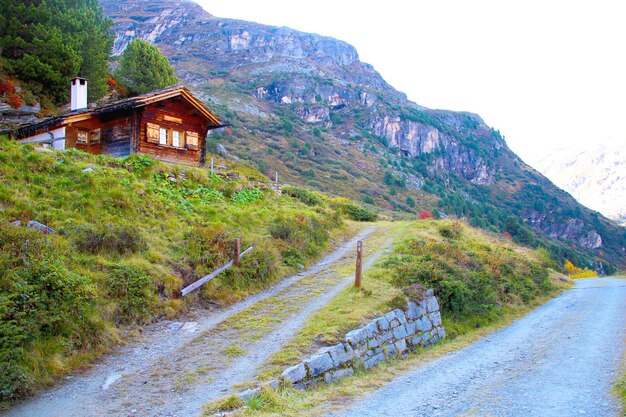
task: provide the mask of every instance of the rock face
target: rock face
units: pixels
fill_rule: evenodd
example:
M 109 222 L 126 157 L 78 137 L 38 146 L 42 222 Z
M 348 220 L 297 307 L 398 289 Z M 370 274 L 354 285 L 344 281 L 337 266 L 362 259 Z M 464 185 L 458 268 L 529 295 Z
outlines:
M 177 75 L 197 96 L 213 105 L 221 105 L 230 128 L 228 148 L 231 155 L 251 162 L 270 175 L 279 170 L 282 179 L 291 183 L 304 183 L 324 191 L 370 202 L 387 208 L 408 211 L 418 210 L 422 201 L 437 201 L 442 214 L 468 218 L 475 225 L 503 232 L 506 218 L 511 215 L 538 235 L 569 243 L 584 251 L 587 257 L 624 265 L 625 231 L 582 207 L 510 151 L 500 133 L 486 125 L 477 114 L 427 109 L 407 100 L 405 95 L 388 85 L 372 66 L 360 61 L 357 51 L 349 44 L 332 38 L 248 22 L 215 17 L 193 2 L 180 0 L 100 0 L 106 14 L 113 19 L 116 35 L 114 53 L 120 54 L 131 39 L 140 37 L 156 44 L 175 67 Z M 392 174 L 391 180 L 383 179 L 387 170 Z
M 546 155 L 537 161 L 536 167 L 545 175 L 587 207 L 597 211 L 626 226 L 626 140 L 617 140 L 611 143 L 600 144 L 582 148 L 562 149 Z

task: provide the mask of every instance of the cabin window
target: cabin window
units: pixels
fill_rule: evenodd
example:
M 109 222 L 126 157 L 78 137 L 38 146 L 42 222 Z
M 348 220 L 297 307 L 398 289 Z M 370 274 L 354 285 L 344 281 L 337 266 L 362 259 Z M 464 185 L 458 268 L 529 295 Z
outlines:
M 147 123 L 147 128 L 146 137 L 148 142 L 157 143 L 161 142 L 160 141 L 160 129 L 158 125 L 150 123 Z
M 78 129 L 77 132 L 77 143 L 82 143 L 86 144 L 89 143 L 89 132 L 88 130 L 84 130 Z
M 192 149 L 197 149 L 198 147 L 198 133 L 189 131 L 187 131 L 186 134 L 186 142 L 187 148 Z
M 168 145 L 168 130 L 165 128 L 159 128 L 159 144 L 162 145 Z
M 182 131 L 176 130 L 172 130 L 172 146 L 175 147 L 184 147 L 184 132 Z
M 91 131 L 83 129 L 77 129 L 77 137 L 76 142 L 82 144 L 88 144 L 100 142 L 100 129 L 96 129 Z

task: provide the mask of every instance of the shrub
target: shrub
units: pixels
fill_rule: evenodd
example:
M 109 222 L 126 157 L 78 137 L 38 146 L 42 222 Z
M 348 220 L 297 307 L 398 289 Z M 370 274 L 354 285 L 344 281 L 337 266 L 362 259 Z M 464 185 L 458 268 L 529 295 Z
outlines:
M 290 186 L 283 186 L 283 193 L 289 196 L 297 199 L 303 203 L 309 206 L 317 206 L 322 205 L 322 201 L 320 197 L 315 194 L 315 193 L 302 188 Z
M 440 226 L 438 230 L 441 236 L 445 238 L 452 239 L 458 239 L 462 236 L 463 232 L 463 227 L 461 223 L 457 221 L 458 222 L 447 223 Z
M 81 251 L 93 254 L 105 253 L 110 254 L 120 255 L 139 252 L 146 249 L 147 243 L 137 228 L 129 225 L 121 225 L 117 226 L 111 224 L 105 227 L 101 226 L 85 225 L 79 227 L 69 232 L 76 247 Z
M 142 269 L 134 265 L 122 263 L 108 265 L 108 277 L 105 282 L 108 297 L 116 302 L 116 307 L 114 315 L 116 321 L 123 323 L 140 322 L 144 322 L 149 319 L 151 310 L 156 301 L 156 288 L 153 283 L 151 277 Z
M 280 240 L 288 245 L 282 250 L 283 262 L 291 266 L 295 266 L 307 257 L 317 256 L 322 249 L 329 238 L 327 227 L 315 218 L 308 218 L 302 215 L 297 215 L 292 218 L 279 217 L 268 227 L 268 231 L 273 238 Z
M 418 217 L 421 220 L 428 219 L 432 219 L 434 218 L 433 214 L 429 211 L 428 210 L 425 210 L 421 211 Z
M 376 213 L 363 207 L 356 204 L 350 204 L 345 207 L 345 211 L 349 218 L 353 220 L 359 221 L 370 222 L 376 221 L 378 217 Z
M 88 342 L 92 342 L 99 337 L 88 330 L 93 327 L 94 291 L 87 278 L 79 274 L 70 272 L 65 266 L 67 262 L 64 254 L 69 250 L 58 236 L 44 236 L 35 231 L 0 223 L 0 400 L 9 400 L 23 396 L 31 392 L 35 385 L 35 377 L 49 380 L 56 368 L 46 362 L 54 360 L 49 357 L 39 357 L 32 354 L 35 344 L 52 344 L 59 353 L 66 354 Z
M 223 265 L 229 260 L 233 252 L 233 238 L 224 226 L 220 226 L 212 225 L 210 226 L 197 226 L 191 229 L 186 235 L 186 245 L 184 246 L 183 253 L 187 264 L 192 267 L 198 276 L 202 276 Z
M 387 259 L 384 265 L 391 273 L 391 283 L 409 293 L 415 284 L 428 288 L 433 288 L 444 312 L 452 317 L 470 320 L 479 318 L 492 319 L 491 313 L 507 303 L 528 302 L 541 293 L 550 291 L 553 287 L 549 280 L 546 267 L 541 263 L 518 254 L 509 249 L 492 248 L 464 233 L 458 232 L 460 222 L 447 222 L 444 234 L 452 233 L 455 238 L 442 240 L 414 238 L 404 242 L 397 247 L 394 255 Z

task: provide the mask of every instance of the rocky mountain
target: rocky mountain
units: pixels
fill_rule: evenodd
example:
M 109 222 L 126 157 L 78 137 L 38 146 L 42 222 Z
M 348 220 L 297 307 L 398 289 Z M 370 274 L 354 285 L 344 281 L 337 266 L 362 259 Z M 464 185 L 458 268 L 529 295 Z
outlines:
M 597 144 L 586 147 L 565 148 L 546 155 L 538 161 L 536 165 L 539 171 L 549 178 L 560 187 L 567 191 L 579 201 L 586 206 L 601 213 L 623 225 L 626 225 L 626 141 L 616 141 L 611 143 Z
M 580 265 L 591 266 L 608 263 L 624 266 L 625 231 L 599 214 L 582 206 L 511 152 L 500 133 L 487 125 L 476 114 L 427 109 L 409 101 L 404 94 L 391 87 L 371 65 L 361 62 L 355 48 L 337 39 L 292 30 L 212 16 L 195 3 L 181 0 L 100 0 L 105 12 L 113 21 L 116 34 L 115 53 L 120 54 L 131 39 L 139 37 L 154 43 L 168 56 L 181 80 L 220 114 L 232 126 L 212 138 L 210 150 L 227 152 L 233 157 L 248 161 L 270 176 L 277 172 L 283 181 L 353 198 L 396 215 L 408 216 L 425 209 L 436 210 L 443 215 L 465 217 L 473 224 L 497 232 L 509 232 L 516 241 L 533 246 L 543 245 L 561 258 L 567 257 Z

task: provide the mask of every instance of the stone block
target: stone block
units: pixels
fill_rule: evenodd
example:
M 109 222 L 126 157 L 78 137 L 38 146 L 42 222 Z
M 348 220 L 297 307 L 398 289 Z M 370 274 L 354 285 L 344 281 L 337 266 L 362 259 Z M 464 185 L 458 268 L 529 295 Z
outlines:
M 277 379 L 274 379 L 262 384 L 262 388 L 265 387 L 267 387 L 273 390 L 275 390 L 278 388 L 279 382 Z
M 425 295 L 426 297 L 430 297 L 434 296 L 434 291 L 433 289 L 429 289 L 425 291 Z
M 400 323 L 401 324 L 405 324 L 407 323 L 407 319 L 405 315 L 404 311 L 403 311 L 399 309 L 395 309 L 394 311 Z
M 441 326 L 438 328 L 438 332 L 441 339 L 443 339 L 445 337 L 446 333 L 445 329 Z
M 407 349 L 407 345 L 405 339 L 403 339 L 396 341 L 395 344 L 396 349 L 400 355 L 401 354 L 404 353 Z
M 390 325 L 391 328 L 396 327 L 401 324 L 396 316 L 395 311 L 390 311 L 392 312 L 388 312 L 384 317 L 389 321 Z
M 417 323 L 416 321 L 417 326 L 417 329 L 421 331 L 426 332 L 430 331 L 432 328 L 432 324 L 429 319 L 425 316 L 424 316 Z
M 368 339 L 376 337 L 378 334 L 378 328 L 377 323 L 378 322 L 375 321 L 368 323 L 364 328 L 366 336 Z
M 418 319 L 425 314 L 426 314 L 426 310 L 424 306 L 413 301 L 409 301 L 407 305 L 407 309 L 405 315 L 406 316 L 408 320 L 414 320 Z
M 355 349 L 358 345 L 363 343 L 365 339 L 366 332 L 361 328 L 350 331 L 346 335 L 345 340 Z
M 384 331 L 389 329 L 390 328 L 390 324 L 387 318 L 383 316 L 383 317 L 378 318 L 376 321 L 377 325 L 378 325 L 379 331 Z
M 337 366 L 344 364 L 354 359 L 354 350 L 347 344 L 345 345 L 340 343 L 332 347 L 329 353 L 331 354 L 331 358 L 335 361 L 335 357 L 337 361 Z
M 439 306 L 437 300 L 434 296 L 433 296 L 426 298 L 425 303 L 426 309 L 428 313 L 433 313 L 431 312 L 439 311 Z
M 258 396 L 260 392 L 260 390 L 256 388 L 251 388 L 253 389 L 248 389 L 242 392 L 238 393 L 238 395 L 244 403 L 245 402 L 246 402 L 252 398 Z
M 374 348 L 379 346 L 383 344 L 394 337 L 392 331 L 390 331 L 379 334 L 377 338 L 369 340 L 368 343 L 368 347 L 370 348 Z
M 403 325 L 401 325 L 393 329 L 393 335 L 395 338 L 396 339 L 402 339 L 408 336 L 408 333 L 406 327 Z
M 440 326 L 442 324 L 441 315 L 439 311 L 437 311 L 430 314 L 429 315 L 430 320 L 434 327 Z
M 339 369 L 335 371 L 331 371 L 327 372 L 324 376 L 324 380 L 326 383 L 330 383 L 342 378 L 353 375 L 355 371 L 351 368 L 342 368 L 344 369 Z
M 407 332 L 409 336 L 411 336 L 417 333 L 417 324 L 414 322 L 408 322 L 405 326 Z
M 385 359 L 385 353 L 381 352 L 377 354 L 364 361 L 364 366 L 367 370 L 368 369 L 372 367 L 375 366 Z
M 303 362 L 299 364 L 286 369 L 285 369 L 281 375 L 281 378 L 288 381 L 293 384 L 299 382 L 304 379 L 307 375 L 306 369 Z
M 368 340 L 367 345 L 369 349 L 375 348 L 381 345 L 384 342 L 380 339 L 382 338 L 376 338 Z
M 416 347 L 422 345 L 423 343 L 421 335 L 410 339 L 410 343 L 411 345 Z
M 385 346 L 385 352 L 387 356 L 396 356 L 398 353 L 396 346 L 392 343 L 391 343 Z
M 34 229 L 42 233 L 47 235 L 56 233 L 56 231 L 49 227 L 39 222 L 32 220 L 27 223 L 26 228 Z
M 327 371 L 333 367 L 333 361 L 331 357 L 328 353 L 323 353 L 321 354 L 315 355 L 304 361 L 304 364 L 308 370 L 309 375 L 312 377 L 316 377 Z

